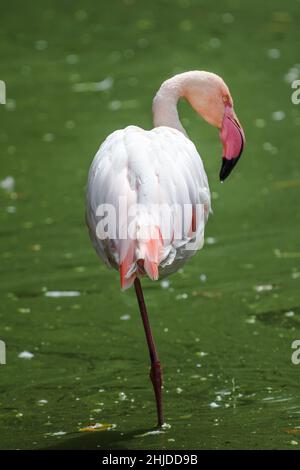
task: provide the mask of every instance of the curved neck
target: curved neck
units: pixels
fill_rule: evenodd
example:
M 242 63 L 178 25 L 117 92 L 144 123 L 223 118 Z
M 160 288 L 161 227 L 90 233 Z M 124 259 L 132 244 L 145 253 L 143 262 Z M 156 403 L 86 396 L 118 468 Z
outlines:
M 177 108 L 177 102 L 182 97 L 186 99 L 194 110 L 206 121 L 210 124 L 220 129 L 223 121 L 225 108 L 225 103 L 229 104 L 232 108 L 233 102 L 228 87 L 218 75 L 204 71 L 189 71 L 174 76 L 163 83 L 157 93 L 153 101 L 153 116 L 154 126 L 166 126 L 174 128 L 187 135 L 179 119 Z
M 177 104 L 179 99 L 184 96 L 184 91 L 183 80 L 179 76 L 175 76 L 162 84 L 155 97 L 154 97 L 152 110 L 153 112 L 153 121 L 154 127 L 165 126 L 177 129 L 185 135 L 187 134 L 181 123 L 179 119 L 177 108 Z

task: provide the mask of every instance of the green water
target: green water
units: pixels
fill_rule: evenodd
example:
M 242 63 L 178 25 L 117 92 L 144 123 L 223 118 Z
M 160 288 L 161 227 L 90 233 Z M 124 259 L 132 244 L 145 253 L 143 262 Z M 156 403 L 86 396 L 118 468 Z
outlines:
M 0 338 L 7 343 L 7 365 L 0 365 L 0 445 L 2 449 L 58 448 L 225 449 L 300 449 L 300 394 L 299 387 L 300 367 L 291 363 L 291 342 L 300 338 L 299 151 L 300 106 L 292 105 L 290 79 L 299 78 L 300 1 L 249 2 L 180 0 L 176 1 L 75 1 L 11 2 L 1 5 L 0 32 L 0 79 L 7 81 L 7 106 L 0 105 L 0 180 L 12 175 L 16 185 L 8 192 L 0 188 L 1 298 L 0 309 Z M 181 70 L 204 69 L 221 74 L 232 90 L 238 115 L 247 135 L 247 148 L 237 168 L 223 186 L 218 181 L 221 151 L 217 131 L 200 120 L 184 103 L 179 106 L 183 122 L 204 160 L 213 193 L 214 214 L 208 224 L 206 234 L 210 239 L 202 251 L 179 273 L 170 278 L 169 288 L 145 280 L 144 291 L 164 373 L 165 416 L 171 427 L 161 434 L 146 434 L 156 423 L 153 394 L 148 377 L 148 354 L 134 292 L 120 293 L 118 275 L 99 263 L 90 244 L 84 222 L 84 189 L 89 166 L 96 149 L 108 133 L 130 124 L 151 128 L 151 99 L 162 80 Z M 78 429 L 93 423 L 115 423 L 114 431 L 79 434 Z M 112 76 L 114 85 L 103 91 L 95 91 L 90 83 L 101 81 Z M 45 291 L 79 291 L 78 297 L 45 297 Z M 18 357 L 25 350 L 34 355 L 30 360 Z

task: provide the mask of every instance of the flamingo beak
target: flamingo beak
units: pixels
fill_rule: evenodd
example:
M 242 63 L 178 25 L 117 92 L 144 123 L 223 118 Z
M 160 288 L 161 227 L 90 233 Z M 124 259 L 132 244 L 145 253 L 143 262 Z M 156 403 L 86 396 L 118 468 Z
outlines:
M 244 132 L 230 104 L 226 104 L 224 116 L 220 133 L 220 137 L 223 147 L 223 151 L 222 164 L 219 176 L 222 183 L 226 179 L 233 169 L 238 161 L 242 153 L 245 143 L 245 137 Z

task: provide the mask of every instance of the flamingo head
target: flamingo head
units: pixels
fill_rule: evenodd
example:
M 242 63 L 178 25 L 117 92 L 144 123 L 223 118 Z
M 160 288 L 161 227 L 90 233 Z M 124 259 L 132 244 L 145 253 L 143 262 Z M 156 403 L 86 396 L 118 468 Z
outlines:
M 192 72 L 188 73 L 187 85 L 184 92 L 185 97 L 198 114 L 199 114 L 210 124 L 220 129 L 220 137 L 223 148 L 222 160 L 222 164 L 219 176 L 221 181 L 224 181 L 229 175 L 241 156 L 245 143 L 245 137 L 243 129 L 235 113 L 233 105 L 233 101 L 228 88 L 222 78 L 215 74 L 203 71 L 201 72 Z

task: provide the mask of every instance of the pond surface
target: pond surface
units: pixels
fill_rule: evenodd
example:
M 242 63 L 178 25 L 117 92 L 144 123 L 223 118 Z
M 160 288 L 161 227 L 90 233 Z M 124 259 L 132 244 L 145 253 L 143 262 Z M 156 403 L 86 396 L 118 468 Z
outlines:
M 1 77 L 7 84 L 7 105 L 0 105 L 0 219 L 1 269 L 0 338 L 7 346 L 7 365 L 0 365 L 0 445 L 1 449 L 75 448 L 86 449 L 300 449 L 300 365 L 291 364 L 292 342 L 300 338 L 299 153 L 300 106 L 291 104 L 291 82 L 299 78 L 300 2 L 227 2 L 186 0 L 154 2 L 112 1 L 109 9 L 100 8 L 97 1 L 48 1 L 26 4 L 18 0 L 1 7 L 0 32 Z M 144 281 L 144 292 L 164 374 L 164 394 L 167 429 L 154 434 L 156 419 L 145 338 L 133 290 L 120 293 L 118 274 L 100 264 L 90 244 L 84 221 L 84 189 L 91 158 L 108 133 L 131 124 L 151 128 L 151 99 L 162 81 L 174 73 L 194 69 L 205 69 L 221 74 L 231 88 L 237 113 L 247 135 L 247 148 L 236 170 L 223 186 L 217 179 L 222 154 L 217 131 L 200 120 L 184 103 L 179 106 L 183 123 L 203 158 L 212 190 L 214 213 L 207 226 L 205 247 L 178 273 L 164 283 Z M 115 425 L 109 430 L 85 434 L 80 429 L 96 423 Z

